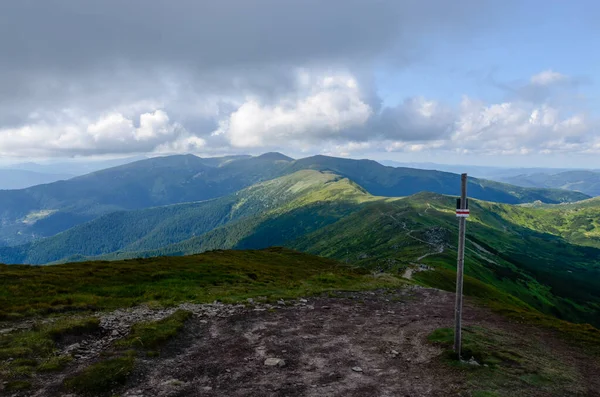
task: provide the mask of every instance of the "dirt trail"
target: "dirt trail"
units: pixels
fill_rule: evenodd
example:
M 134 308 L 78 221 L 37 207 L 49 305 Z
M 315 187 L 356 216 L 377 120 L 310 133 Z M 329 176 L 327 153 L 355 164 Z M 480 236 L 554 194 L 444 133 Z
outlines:
M 402 221 L 398 219 L 393 215 L 389 213 L 384 213 L 380 211 L 381 216 L 387 216 L 393 220 L 406 232 L 406 236 L 414 240 L 430 246 L 435 250 L 426 253 L 416 259 L 414 263 L 403 272 L 402 277 L 411 280 L 414 273 L 433 269 L 427 266 L 418 263 L 425 258 L 433 255 L 442 254 L 445 250 L 445 243 L 437 241 L 427 241 L 416 237 L 411 234 L 415 231 L 410 229 L 409 229 L 405 221 Z M 425 212 L 431 207 L 428 203 L 428 207 Z
M 181 333 L 164 347 L 159 358 L 140 358 L 133 376 L 125 386 L 109 394 L 125 397 L 162 396 L 257 396 L 355 397 L 374 396 L 469 396 L 465 372 L 450 367 L 441 360 L 441 349 L 428 343 L 426 338 L 434 329 L 452 326 L 454 295 L 440 290 L 410 287 L 398 291 L 354 292 L 337 293 L 335 297 L 312 298 L 265 309 L 264 305 L 246 307 L 221 305 L 194 310 L 195 314 Z M 553 338 L 548 342 L 546 333 L 514 323 L 466 301 L 463 324 L 503 330 L 523 338 L 536 338 L 575 363 L 588 363 L 580 369 L 582 379 L 591 379 L 588 396 L 600 391 L 600 381 L 593 381 L 593 375 L 600 369 Z M 46 379 L 45 385 L 37 390 L 36 396 L 64 395 L 60 385 L 64 377 L 88 365 L 90 361 L 71 367 L 66 373 Z

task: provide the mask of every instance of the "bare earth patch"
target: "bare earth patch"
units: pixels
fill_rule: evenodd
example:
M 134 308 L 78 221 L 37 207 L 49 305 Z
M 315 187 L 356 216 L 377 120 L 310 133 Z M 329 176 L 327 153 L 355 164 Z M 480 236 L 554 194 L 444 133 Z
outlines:
M 293 301 L 271 307 L 263 304 L 246 307 L 221 305 L 222 309 L 188 305 L 187 309 L 195 313 L 178 336 L 163 347 L 159 357 L 138 356 L 134 372 L 124 387 L 107 391 L 107 395 L 132 396 L 293 396 L 434 396 L 471 395 L 468 376 L 462 367 L 449 365 L 442 355 L 442 348 L 428 342 L 426 337 L 438 328 L 453 326 L 454 295 L 440 290 L 411 287 L 402 290 L 369 292 L 340 292 L 332 296 Z M 565 357 L 565 361 L 573 370 L 580 384 L 572 395 L 600 396 L 600 382 L 596 378 L 599 368 L 596 361 L 544 331 L 509 321 L 484 309 L 467 302 L 464 317 L 465 326 L 474 325 L 507 332 L 524 341 L 537 340 L 551 352 Z M 95 360 L 83 354 L 84 361 L 77 361 L 61 374 L 45 378 L 36 391 L 22 392 L 19 396 L 31 395 L 42 396 L 65 395 L 61 381 Z M 531 395 L 566 395 L 540 391 Z M 112 314 L 111 321 L 102 324 L 116 322 Z

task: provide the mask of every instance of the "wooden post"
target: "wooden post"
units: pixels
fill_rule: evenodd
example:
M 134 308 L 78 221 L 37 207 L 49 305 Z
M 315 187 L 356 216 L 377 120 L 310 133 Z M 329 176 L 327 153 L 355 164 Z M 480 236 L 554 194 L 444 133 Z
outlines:
M 463 293 L 464 263 L 465 237 L 466 221 L 466 217 L 462 216 L 459 219 L 459 238 L 458 249 L 457 272 L 456 292 L 455 313 L 455 331 L 454 350 L 457 354 L 459 359 L 461 359 L 461 342 Z M 461 175 L 461 189 L 460 210 L 467 210 L 467 174 L 465 173 Z

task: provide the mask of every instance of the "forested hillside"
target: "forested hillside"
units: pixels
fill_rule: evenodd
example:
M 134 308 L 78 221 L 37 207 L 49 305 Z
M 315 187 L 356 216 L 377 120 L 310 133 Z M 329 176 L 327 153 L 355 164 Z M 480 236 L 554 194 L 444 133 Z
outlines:
M 295 160 L 278 153 L 268 153 L 257 157 L 240 156 L 204 159 L 191 155 L 182 155 L 148 159 L 96 172 L 68 180 L 19 190 L 0 191 L 0 245 L 17 245 L 53 235 L 112 212 L 141 209 L 158 206 L 212 199 L 225 196 L 257 183 L 308 169 L 333 172 L 355 182 L 374 195 L 401 197 L 424 191 L 454 195 L 459 175 L 444 172 L 388 167 L 369 160 L 355 160 L 321 156 Z M 475 198 L 502 203 L 527 203 L 537 201 L 548 203 L 570 202 L 584 199 L 589 197 L 581 193 L 562 190 L 524 188 L 472 178 L 469 187 L 470 195 Z
M 77 225 L 115 211 L 131 210 L 171 204 L 211 199 L 229 194 L 258 182 L 271 179 L 280 175 L 289 158 L 279 155 L 269 154 L 252 158 L 234 157 L 204 159 L 191 155 L 182 155 L 148 159 L 96 172 L 68 180 L 21 190 L 0 191 L 0 241 L 13 245 L 53 235 Z
M 93 221 L 77 226 L 58 235 L 20 246 L 0 248 L 0 261 L 11 263 L 27 263 L 40 264 L 110 254 L 130 256 L 135 252 L 159 249 L 166 246 L 204 234 L 220 226 L 234 224 L 233 228 L 240 237 L 246 227 L 234 222 L 243 219 L 293 213 L 301 211 L 314 219 L 330 222 L 360 207 L 361 203 L 376 199 L 352 182 L 335 174 L 304 170 L 293 174 L 257 184 L 225 197 L 201 202 L 164 206 L 135 211 L 120 211 L 105 215 Z M 300 221 L 298 233 L 305 232 Z M 220 248 L 218 242 L 210 248 Z M 324 211 L 319 212 L 316 207 L 323 207 Z M 309 228 L 314 226 L 304 224 Z

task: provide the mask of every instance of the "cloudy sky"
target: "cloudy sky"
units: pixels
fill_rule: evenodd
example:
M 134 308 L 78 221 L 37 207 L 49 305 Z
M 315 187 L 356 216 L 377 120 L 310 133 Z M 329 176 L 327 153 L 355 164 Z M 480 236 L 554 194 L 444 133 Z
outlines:
M 297 157 L 315 154 L 395 160 L 498 165 L 600 167 L 600 119 L 598 89 L 600 74 L 600 4 L 594 0 L 569 2 L 557 0 L 502 1 L 464 0 L 8 0 L 0 2 L 0 155 L 3 161 L 76 157 L 112 157 L 145 154 L 193 153 L 206 156 L 235 153 L 255 154 L 276 150 Z

